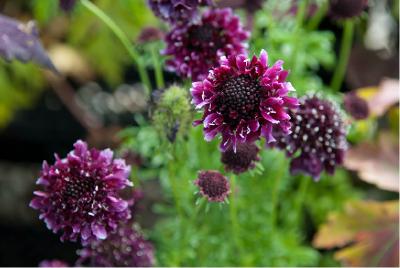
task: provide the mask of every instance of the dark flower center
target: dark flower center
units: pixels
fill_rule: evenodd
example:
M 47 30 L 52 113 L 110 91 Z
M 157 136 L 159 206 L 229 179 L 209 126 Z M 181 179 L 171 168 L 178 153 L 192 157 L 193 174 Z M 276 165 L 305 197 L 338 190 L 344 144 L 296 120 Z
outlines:
M 226 183 L 224 180 L 224 178 L 220 178 L 213 175 L 204 175 L 207 177 L 202 178 L 200 181 L 199 185 L 204 192 L 204 193 L 210 197 L 219 197 L 221 196 L 228 191 L 227 186 L 226 188 Z
M 219 90 L 219 98 L 217 102 L 218 103 L 219 111 L 223 115 L 226 122 L 231 125 L 237 125 L 241 119 L 248 120 L 254 118 L 257 114 L 259 110 L 260 96 L 260 87 L 256 81 L 247 75 L 242 75 L 240 76 L 230 78 L 220 85 Z
M 226 41 L 223 32 L 222 28 L 217 28 L 211 25 L 204 24 L 206 25 L 194 25 L 189 28 L 188 33 L 189 46 L 187 47 L 191 50 L 196 50 L 204 48 L 211 50 L 210 53 L 214 53 L 219 49 L 223 47 L 223 45 Z
M 95 185 L 93 179 L 88 178 L 83 180 L 79 179 L 75 179 L 68 182 L 65 187 L 64 196 L 67 197 L 78 198 L 84 195 L 87 195 L 87 193 L 92 193 L 95 189 Z

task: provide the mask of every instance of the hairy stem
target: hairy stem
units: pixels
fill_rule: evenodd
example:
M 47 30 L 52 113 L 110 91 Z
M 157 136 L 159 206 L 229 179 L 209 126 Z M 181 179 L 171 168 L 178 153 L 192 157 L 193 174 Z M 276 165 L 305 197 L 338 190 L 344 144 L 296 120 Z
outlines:
M 151 88 L 151 84 L 149 79 L 148 74 L 138 52 L 134 48 L 130 41 L 126 35 L 116 23 L 106 14 L 99 8 L 88 0 L 80 0 L 83 6 L 86 8 L 98 18 L 105 24 L 109 27 L 109 29 L 113 32 L 123 45 L 126 49 L 128 53 L 136 65 L 137 66 L 140 78 L 144 86 L 148 96 L 149 96 Z
M 346 20 L 344 23 L 344 29 L 343 36 L 340 49 L 340 53 L 338 62 L 337 67 L 335 70 L 331 83 L 331 89 L 335 92 L 339 91 L 344 79 L 344 77 L 347 67 L 349 57 L 353 41 L 354 27 L 354 21 L 352 20 Z
M 155 46 L 151 46 L 151 52 L 152 58 L 156 81 L 157 89 L 163 89 L 165 86 L 163 72 L 162 67 L 160 63 L 160 56 Z

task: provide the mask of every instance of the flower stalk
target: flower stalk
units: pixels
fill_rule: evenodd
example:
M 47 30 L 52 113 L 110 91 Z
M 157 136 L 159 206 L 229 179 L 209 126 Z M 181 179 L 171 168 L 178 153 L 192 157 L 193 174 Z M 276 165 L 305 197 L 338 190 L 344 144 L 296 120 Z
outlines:
M 129 40 L 125 33 L 121 29 L 110 17 L 94 4 L 87 0 L 81 0 L 82 5 L 93 14 L 100 19 L 103 23 L 107 25 L 112 32 L 113 32 L 123 45 L 127 51 L 129 55 L 137 66 L 140 78 L 145 88 L 148 97 L 150 95 L 151 85 L 148 75 L 142 60 L 138 52 L 134 49 L 133 45 Z
M 343 36 L 340 49 L 340 53 L 338 63 L 333 76 L 331 83 L 331 88 L 333 92 L 338 92 L 343 82 L 345 73 L 346 71 L 352 45 L 353 40 L 354 28 L 354 21 L 351 19 L 349 19 L 344 22 L 344 29 Z

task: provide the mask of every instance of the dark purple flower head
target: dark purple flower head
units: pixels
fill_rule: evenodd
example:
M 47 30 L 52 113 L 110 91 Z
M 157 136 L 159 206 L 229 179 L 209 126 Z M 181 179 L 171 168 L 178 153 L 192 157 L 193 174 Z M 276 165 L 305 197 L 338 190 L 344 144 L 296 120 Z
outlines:
M 164 38 L 164 34 L 159 28 L 153 27 L 146 27 L 145 29 L 144 27 L 139 35 L 138 39 L 137 39 L 139 43 L 145 43 L 152 42 L 160 40 Z
M 40 211 L 40 219 L 44 220 L 48 228 L 54 232 L 62 231 L 61 241 L 68 240 L 75 241 L 80 238 L 83 244 L 89 243 L 91 241 L 106 238 L 109 232 L 115 230 L 119 221 L 125 221 L 131 217 L 127 201 L 122 199 L 119 195 L 119 191 L 132 184 L 128 179 L 130 168 L 122 159 L 113 159 L 113 152 L 108 149 L 101 151 L 94 149 L 89 150 L 85 142 L 77 141 L 74 145 L 74 150 L 70 152 L 65 159 L 61 159 L 56 155 L 56 163 L 50 166 L 44 161 L 41 176 L 36 183 L 44 187 L 44 191 L 34 191 L 35 196 L 30 203 L 31 207 Z
M 131 224 L 122 224 L 103 241 L 95 241 L 91 244 L 78 251 L 79 258 L 76 265 L 80 266 L 86 264 L 92 267 L 150 267 L 154 265 L 155 261 L 153 247 L 150 242 L 146 241 L 137 229 Z
M 152 10 L 155 15 L 165 21 L 175 24 L 185 24 L 197 19 L 198 15 L 198 10 L 199 6 L 212 5 L 212 0 L 148 0 L 148 3 Z
M 227 151 L 221 153 L 221 162 L 224 164 L 226 171 L 233 171 L 236 175 L 244 172 L 255 167 L 255 162 L 259 161 L 260 159 L 258 155 L 259 149 L 257 145 L 253 143 L 238 143 L 236 153 L 231 146 Z
M 246 45 L 244 42 L 249 38 L 249 33 L 244 30 L 240 22 L 239 17 L 235 16 L 230 9 L 213 9 L 205 12 L 202 16 L 200 22 L 196 23 L 175 26 L 166 37 L 167 47 L 163 53 L 173 57 L 166 62 L 168 69 L 175 72 L 182 77 L 191 77 L 194 82 L 205 78 L 211 68 L 218 65 L 218 61 L 221 56 L 233 55 L 246 53 Z
M 369 110 L 368 103 L 354 92 L 348 92 L 344 97 L 344 107 L 347 113 L 349 113 L 354 119 L 359 120 L 365 119 L 368 118 L 369 114 Z
M 219 172 L 210 170 L 208 171 L 200 171 L 197 178 L 193 183 L 198 186 L 200 194 L 206 198 L 211 202 L 224 202 L 227 197 L 231 192 L 229 183 L 228 179 Z
M 288 156 L 292 157 L 300 155 L 292 159 L 290 168 L 292 174 L 303 172 L 310 175 L 316 180 L 318 180 L 322 171 L 325 170 L 330 174 L 334 173 L 336 166 L 342 164 L 347 146 L 346 139 L 346 132 L 340 115 L 335 106 L 329 101 L 320 99 L 316 96 L 303 98 L 300 101 L 300 106 L 297 111 L 291 113 L 292 119 L 292 126 L 293 132 L 289 135 L 276 135 L 277 141 L 276 146 L 286 151 Z
M 218 133 L 222 134 L 221 150 L 225 151 L 232 146 L 235 152 L 238 143 L 253 142 L 262 136 L 269 142 L 275 141 L 272 133 L 272 129 L 280 129 L 286 134 L 290 133 L 291 124 L 288 108 L 295 109 L 298 105 L 298 99 L 288 96 L 288 92 L 295 90 L 286 79 L 288 72 L 282 68 L 283 61 L 278 61 L 272 66 L 268 66 L 267 53 L 263 50 L 258 59 L 255 55 L 250 61 L 243 55 L 233 56 L 221 58 L 220 66 L 212 70 L 207 78 L 201 82 L 194 82 L 191 90 L 193 103 L 197 109 L 204 109 L 203 119 L 194 122 L 195 126 L 203 123 L 206 141 L 212 140 Z
M 359 16 L 362 12 L 367 6 L 368 2 L 368 0 L 330 0 L 330 8 L 329 12 L 332 17 L 338 19 L 345 19 L 354 17 Z
M 69 266 L 66 262 L 59 260 L 56 259 L 52 260 L 44 260 L 40 262 L 39 267 L 69 267 Z
M 60 8 L 67 12 L 70 12 L 73 8 L 76 2 L 76 0 L 59 0 L 59 2 Z

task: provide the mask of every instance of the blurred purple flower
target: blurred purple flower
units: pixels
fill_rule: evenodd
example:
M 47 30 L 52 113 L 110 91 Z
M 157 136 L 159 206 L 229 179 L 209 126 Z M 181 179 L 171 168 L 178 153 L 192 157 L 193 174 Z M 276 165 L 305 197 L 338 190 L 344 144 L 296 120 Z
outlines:
M 76 3 L 76 0 L 59 0 L 59 2 L 60 8 L 67 12 L 70 12 L 72 10 Z
M 198 7 L 206 5 L 212 6 L 212 0 L 148 0 L 148 3 L 152 10 L 155 15 L 165 21 L 175 24 L 182 24 L 189 23 L 194 20 L 198 19 Z
M 356 92 L 348 92 L 344 97 L 343 101 L 346 112 L 350 114 L 354 119 L 359 120 L 365 119 L 368 118 L 369 114 L 369 107 L 367 102 L 356 94 Z
M 226 177 L 221 174 L 220 172 L 216 171 L 208 170 L 210 171 L 200 171 L 197 178 L 194 182 L 195 185 L 198 186 L 200 194 L 205 197 L 208 201 L 213 202 L 224 202 L 227 197 L 231 192 L 229 182 Z
M 69 267 L 69 266 L 66 262 L 59 260 L 56 259 L 52 260 L 44 260 L 40 262 L 39 267 Z
M 173 57 L 165 62 L 168 69 L 175 72 L 182 77 L 191 77 L 193 81 L 204 79 L 207 75 L 210 69 L 218 64 L 219 57 L 246 53 L 246 42 L 250 34 L 244 30 L 240 22 L 239 17 L 235 16 L 230 9 L 217 9 L 206 11 L 202 16 L 200 22 L 196 23 L 175 26 L 166 37 L 167 47 L 163 53 Z
M 145 43 L 152 42 L 156 41 L 161 40 L 164 38 L 164 34 L 159 28 L 153 27 L 145 27 L 147 28 L 143 28 L 137 39 L 139 43 Z
M 347 148 L 346 137 L 346 132 L 340 114 L 332 103 L 314 96 L 300 99 L 300 106 L 297 111 L 291 113 L 291 118 L 293 133 L 286 135 L 276 133 L 277 143 L 274 145 L 286 151 L 288 156 L 291 157 L 300 154 L 291 161 L 290 169 L 292 174 L 303 172 L 310 175 L 316 180 L 318 180 L 322 171 L 326 170 L 329 174 L 333 174 L 337 166 L 342 164 L 344 159 L 344 155 Z
M 152 244 L 144 239 L 137 229 L 131 224 L 123 224 L 118 227 L 118 229 L 109 234 L 106 240 L 100 241 L 95 241 L 91 244 L 78 251 L 79 258 L 77 262 L 78 267 L 83 265 L 81 264 L 86 264 L 92 267 L 152 267 L 155 263 L 154 250 Z
M 259 149 L 257 145 L 253 143 L 238 143 L 236 153 L 231 146 L 227 151 L 221 153 L 221 161 L 224 165 L 226 171 L 233 171 L 236 175 L 244 172 L 255 167 L 255 162 L 259 161 L 260 159 L 258 155 Z
M 56 72 L 56 70 L 53 64 L 47 55 L 39 39 L 38 31 L 35 23 L 31 21 L 25 24 L 11 18 L 1 15 L 0 16 L 0 57 L 4 58 L 7 61 L 18 60 L 25 63 L 29 61 L 33 61 L 43 67 Z
M 251 143 L 263 136 L 269 142 L 275 141 L 272 133 L 273 129 L 279 128 L 286 134 L 290 133 L 290 117 L 287 112 L 288 108 L 295 109 L 298 105 L 298 99 L 288 96 L 289 91 L 294 91 L 292 85 L 285 80 L 289 72 L 282 68 L 283 62 L 278 60 L 273 66 L 268 66 L 268 60 L 267 53 L 263 50 L 258 59 L 255 55 L 250 61 L 245 55 L 225 57 L 221 58 L 220 66 L 213 69 L 204 81 L 194 83 L 191 92 L 193 97 L 192 102 L 198 109 L 204 109 L 203 119 L 195 121 L 194 126 L 203 124 L 206 141 L 211 141 L 218 133 L 222 134 L 221 150 L 225 151 L 231 147 L 236 151 L 237 143 Z
M 107 238 L 108 234 L 116 229 L 119 222 L 128 220 L 131 216 L 127 201 L 122 199 L 119 195 L 118 191 L 133 185 L 128 179 L 130 168 L 122 159 L 113 159 L 113 152 L 109 149 L 101 151 L 94 149 L 89 150 L 85 142 L 77 141 L 74 145 L 74 150 L 70 152 L 64 160 L 55 155 L 56 160 L 55 164 L 51 166 L 44 162 L 41 176 L 36 183 L 44 187 L 44 191 L 34 191 L 35 196 L 30 203 L 31 207 L 40 211 L 40 219 L 44 220 L 48 228 L 54 232 L 63 231 L 61 241 L 68 240 L 75 241 L 80 238 L 84 245 L 94 240 Z
M 368 1 L 369 0 L 330 0 L 330 6 L 329 13 L 333 18 L 340 19 L 346 19 L 355 17 L 360 15 L 365 8 L 367 7 Z

